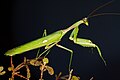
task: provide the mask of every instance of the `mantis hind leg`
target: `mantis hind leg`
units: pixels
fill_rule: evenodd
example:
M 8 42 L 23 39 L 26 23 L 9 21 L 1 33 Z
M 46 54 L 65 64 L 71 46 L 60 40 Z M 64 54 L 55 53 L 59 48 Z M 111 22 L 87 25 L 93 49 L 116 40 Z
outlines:
M 69 63 L 69 72 L 71 67 L 72 62 L 73 52 L 72 50 L 65 47 L 61 45 L 57 44 L 55 45 L 60 48 L 61 48 L 70 52 L 71 53 Z
M 45 28 L 44 31 L 42 35 L 42 37 L 48 36 L 47 35 L 47 30 Z M 40 48 L 39 48 L 36 55 L 36 59 L 38 57 L 40 52 Z
M 47 54 L 44 57 L 48 55 L 48 53 L 50 52 L 50 49 L 59 42 L 57 42 L 50 45 L 47 45 L 45 49 L 47 49 L 39 55 L 39 57 L 42 56 L 45 53 Z M 48 51 L 48 52 L 47 52 Z M 46 52 L 47 52 L 47 53 Z
M 44 28 L 43 37 L 47 36 L 47 30 L 45 29 Z

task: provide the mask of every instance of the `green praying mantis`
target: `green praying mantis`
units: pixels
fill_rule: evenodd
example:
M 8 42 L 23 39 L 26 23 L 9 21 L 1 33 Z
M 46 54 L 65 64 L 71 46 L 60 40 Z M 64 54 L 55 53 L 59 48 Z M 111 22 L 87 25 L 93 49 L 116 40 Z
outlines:
M 77 37 L 79 29 L 79 26 L 82 24 L 86 24 L 84 25 L 89 26 L 88 19 L 92 17 L 100 15 L 110 14 L 112 13 L 105 13 L 93 15 L 92 14 L 97 10 L 104 6 L 109 4 L 110 3 L 112 2 L 107 2 L 109 3 L 106 3 L 102 6 L 99 7 L 93 11 L 87 16 L 89 17 L 86 17 L 78 21 L 66 29 L 60 30 L 57 31 L 53 33 L 38 39 L 27 43 L 12 49 L 7 51 L 5 54 L 7 56 L 15 56 L 17 54 L 21 54 L 28 51 L 39 48 L 44 47 L 45 47 L 45 51 L 41 54 L 40 55 L 40 56 L 51 48 L 56 45 L 58 47 L 66 50 L 70 52 L 71 53 L 69 65 L 69 71 L 70 69 L 72 60 L 73 52 L 72 50 L 63 46 L 58 44 L 58 42 L 60 42 L 64 35 L 68 32 L 72 30 L 73 30 L 69 38 L 69 39 L 75 43 L 76 44 L 80 45 L 84 47 L 90 47 L 97 48 L 99 55 L 103 61 L 106 66 L 106 62 L 102 56 L 100 48 L 95 44 L 94 43 L 93 44 L 91 40 L 80 38 Z

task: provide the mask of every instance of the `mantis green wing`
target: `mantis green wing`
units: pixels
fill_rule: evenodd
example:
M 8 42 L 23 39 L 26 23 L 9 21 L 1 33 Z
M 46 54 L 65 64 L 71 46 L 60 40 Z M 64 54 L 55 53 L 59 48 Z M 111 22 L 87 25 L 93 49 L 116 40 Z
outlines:
M 44 46 L 48 46 L 52 44 L 56 43 L 60 41 L 62 36 L 63 36 L 63 34 L 62 30 L 58 30 L 60 31 L 57 31 L 49 35 L 38 39 L 27 43 L 12 49 L 7 51 L 5 54 L 5 55 L 10 56 L 15 56 L 13 55 L 24 53 L 24 52 L 39 48 Z

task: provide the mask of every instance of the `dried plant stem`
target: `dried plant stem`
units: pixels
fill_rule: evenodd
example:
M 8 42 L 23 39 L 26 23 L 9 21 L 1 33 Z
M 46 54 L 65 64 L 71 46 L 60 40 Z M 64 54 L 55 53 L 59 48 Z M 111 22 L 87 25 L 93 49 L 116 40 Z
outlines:
M 42 77 L 43 79 L 43 75 L 46 64 L 42 64 L 41 68 L 40 71 L 41 69 L 40 79 L 38 80 L 43 80 Z
M 26 61 L 24 60 L 25 61 L 20 64 L 15 68 L 12 60 L 12 55 L 11 57 L 11 67 L 9 68 L 10 70 L 8 71 L 12 71 L 12 75 L 10 79 L 9 77 L 10 80 L 14 80 L 14 77 L 17 76 L 18 76 L 24 79 L 29 80 L 30 76 L 30 71 Z M 20 74 L 19 73 L 21 72 L 17 71 L 24 67 L 26 66 L 27 72 L 27 78 Z
M 73 69 L 71 69 L 71 71 L 69 73 L 69 78 L 66 80 L 71 80 Z

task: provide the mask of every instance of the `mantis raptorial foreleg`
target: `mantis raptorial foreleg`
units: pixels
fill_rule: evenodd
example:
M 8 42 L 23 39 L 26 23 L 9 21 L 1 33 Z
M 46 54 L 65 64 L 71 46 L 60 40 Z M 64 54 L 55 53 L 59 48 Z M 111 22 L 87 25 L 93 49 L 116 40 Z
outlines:
M 101 53 L 101 52 L 100 48 L 95 44 L 91 42 L 93 41 L 87 39 L 77 38 L 77 40 L 73 42 L 80 45 L 84 47 L 92 47 L 97 48 L 99 55 L 103 61 L 106 66 L 106 62 L 103 57 Z
M 74 41 L 74 43 L 78 44 L 84 47 L 92 47 L 97 48 L 99 55 L 103 61 L 106 66 L 106 62 L 102 56 L 100 48 L 95 44 L 91 42 L 93 41 L 87 39 L 77 38 L 77 36 L 79 29 L 77 26 L 76 29 L 75 27 L 71 34 L 69 38 L 70 40 Z
M 76 29 L 75 27 L 71 34 L 69 38 L 71 40 L 76 41 L 77 37 L 77 36 L 79 29 L 77 26 Z

